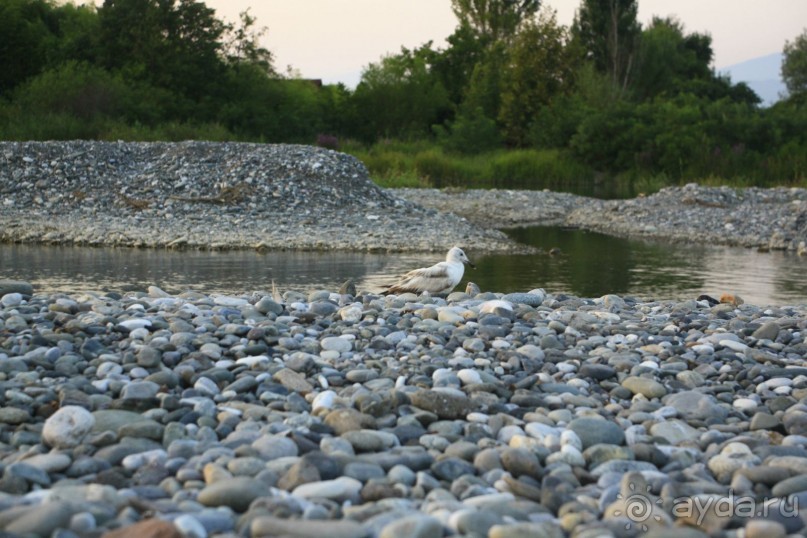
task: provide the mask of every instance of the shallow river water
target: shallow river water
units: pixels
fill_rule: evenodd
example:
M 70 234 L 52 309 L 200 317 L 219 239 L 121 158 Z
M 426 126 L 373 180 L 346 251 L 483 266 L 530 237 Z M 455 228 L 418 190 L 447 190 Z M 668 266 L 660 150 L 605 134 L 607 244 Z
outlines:
M 465 249 L 478 268 L 468 269 L 458 291 L 470 280 L 478 284 L 483 291 L 514 292 L 540 287 L 551 293 L 568 293 L 584 297 L 598 297 L 608 293 L 657 300 L 694 298 L 703 293 L 717 297 L 724 292 L 738 293 L 746 302 L 762 305 L 807 304 L 807 258 L 781 252 L 763 253 L 747 249 L 631 240 L 578 230 L 538 227 L 507 231 L 516 240 L 549 250 L 556 247 L 561 251 L 556 255 L 475 255 L 471 245 Z M 381 254 L 334 252 L 177 251 L 0 244 L 0 278 L 31 281 L 37 292 L 116 291 L 144 290 L 154 284 L 172 293 L 190 289 L 207 293 L 231 293 L 271 289 L 273 280 L 280 290 L 336 289 L 350 277 L 360 290 L 379 291 L 406 270 L 433 264 L 442 257 L 437 254 Z

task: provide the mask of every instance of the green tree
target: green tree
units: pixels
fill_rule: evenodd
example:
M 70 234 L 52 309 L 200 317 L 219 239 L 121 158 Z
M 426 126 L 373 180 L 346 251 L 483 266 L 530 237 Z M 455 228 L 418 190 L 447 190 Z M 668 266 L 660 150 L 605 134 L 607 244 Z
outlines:
M 256 28 L 257 19 L 249 14 L 249 10 L 239 13 L 239 25 L 227 25 L 224 34 L 225 43 L 223 47 L 225 56 L 229 63 L 247 63 L 259 66 L 267 73 L 272 74 L 276 73 L 273 63 L 274 59 L 272 53 L 260 44 L 260 40 L 268 31 L 267 27 Z
M 508 49 L 501 41 L 491 45 L 481 60 L 474 66 L 461 107 L 476 114 L 476 110 L 481 110 L 483 115 L 493 120 L 497 119 L 501 106 L 501 100 L 504 72 L 502 68 L 507 62 Z
M 208 98 L 223 74 L 224 64 L 220 56 L 225 25 L 214 17 L 214 10 L 192 0 L 106 0 L 98 11 L 100 20 L 100 36 L 103 53 L 102 61 L 104 66 L 110 69 L 121 69 L 131 78 L 149 81 L 156 86 L 168 89 L 197 105 L 203 100 Z M 199 113 L 199 108 L 194 108 L 193 113 Z M 184 110 L 185 115 L 190 114 L 190 110 Z
M 684 35 L 683 26 L 675 19 L 655 17 L 649 26 L 643 30 L 638 65 L 634 77 L 633 90 L 640 100 L 648 99 L 666 92 L 671 93 L 677 91 L 677 86 L 683 81 L 698 78 L 703 79 L 711 76 L 709 65 L 712 56 L 710 43 L 706 45 L 708 52 L 697 53 L 699 49 L 694 46 L 711 39 L 705 35 L 703 41 L 697 35 L 690 37 Z
M 170 98 L 170 94 L 145 84 L 124 80 L 122 76 L 84 62 L 68 61 L 52 69 L 45 70 L 25 83 L 15 90 L 15 104 L 28 114 L 63 114 L 85 121 L 113 118 L 120 118 L 133 122 L 153 125 L 164 119 L 164 110 Z
M 451 0 L 452 8 L 462 27 L 466 26 L 473 29 L 481 37 L 494 42 L 502 39 L 508 40 L 514 36 L 521 24 L 535 15 L 540 7 L 541 0 Z
M 575 18 L 572 29 L 574 35 L 579 41 L 587 57 L 593 61 L 598 70 L 609 75 L 614 85 L 623 89 L 627 88 L 634 70 L 641 31 L 641 26 L 637 20 L 638 0 L 583 0 Z
M 435 128 L 441 143 L 447 150 L 456 153 L 473 154 L 485 152 L 500 148 L 502 144 L 502 139 L 496 122 L 484 114 L 481 108 L 471 110 L 466 107 L 461 110 L 455 120 L 451 122 L 448 129 L 439 126 Z
M 42 0 L 1 0 L 0 5 L 0 63 L 0 95 L 1 95 L 42 70 L 46 64 L 48 44 L 51 33 L 45 21 L 52 13 L 52 9 L 48 3 Z
M 380 137 L 418 138 L 429 134 L 433 125 L 444 123 L 450 111 L 450 104 L 447 92 L 432 70 L 430 61 L 435 57 L 430 42 L 417 49 L 411 50 L 403 48 L 401 54 L 386 56 L 378 63 L 370 64 L 364 71 L 352 99 L 357 116 L 354 123 L 356 133 L 365 140 L 374 140 Z
M 514 39 L 509 50 L 501 88 L 501 104 L 498 117 L 508 144 L 525 147 L 532 122 L 540 121 L 540 113 L 553 99 L 570 91 L 572 87 L 575 68 L 575 59 L 571 48 L 567 46 L 569 36 L 566 28 L 558 25 L 554 13 L 544 11 L 538 21 L 526 23 L 523 28 Z
M 447 39 L 448 47 L 444 50 L 437 52 L 433 60 L 433 71 L 447 91 L 452 104 L 458 106 L 464 98 L 476 67 L 486 57 L 490 43 L 489 39 L 481 36 L 472 28 L 466 24 L 460 24 Z
M 99 55 L 99 17 L 93 4 L 77 6 L 71 3 L 55 4 L 53 11 L 53 22 L 51 29 L 53 36 L 48 52 L 48 67 L 55 68 L 66 62 L 73 61 L 97 64 Z
M 803 33 L 798 36 L 792 41 L 786 41 L 783 51 L 784 56 L 781 67 L 781 75 L 788 91 L 791 96 L 802 95 L 807 91 L 807 28 Z

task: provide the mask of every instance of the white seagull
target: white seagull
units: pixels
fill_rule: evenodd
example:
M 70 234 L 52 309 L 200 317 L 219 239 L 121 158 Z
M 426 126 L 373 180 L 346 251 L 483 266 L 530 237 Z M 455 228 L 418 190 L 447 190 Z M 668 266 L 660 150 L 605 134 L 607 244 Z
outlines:
M 465 263 L 475 268 L 461 248 L 455 246 L 448 251 L 445 261 L 436 264 L 430 267 L 415 269 L 405 274 L 398 282 L 387 289 L 383 294 L 399 294 L 409 292 L 419 294 L 426 292 L 437 295 L 447 294 L 451 292 L 463 278 Z

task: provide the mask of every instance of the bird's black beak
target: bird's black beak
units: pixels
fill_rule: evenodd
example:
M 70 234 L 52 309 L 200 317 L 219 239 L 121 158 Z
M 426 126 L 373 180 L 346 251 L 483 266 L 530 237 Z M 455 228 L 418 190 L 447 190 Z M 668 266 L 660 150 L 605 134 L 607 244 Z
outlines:
M 467 261 L 466 264 L 470 266 L 470 267 L 475 269 L 476 268 L 475 264 L 471 263 L 473 262 Z

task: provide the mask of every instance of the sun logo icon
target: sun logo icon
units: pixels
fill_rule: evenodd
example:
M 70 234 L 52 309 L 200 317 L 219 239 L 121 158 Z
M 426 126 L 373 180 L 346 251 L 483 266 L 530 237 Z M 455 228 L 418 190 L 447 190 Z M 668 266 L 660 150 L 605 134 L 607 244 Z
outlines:
M 621 493 L 617 494 L 616 500 L 621 501 L 625 511 L 618 509 L 613 512 L 614 516 L 618 517 L 624 514 L 629 521 L 625 526 L 625 530 L 630 530 L 633 524 L 640 525 L 641 530 L 644 532 L 648 531 L 647 521 L 652 519 L 658 522 L 662 521 L 661 516 L 653 513 L 653 504 L 661 505 L 663 500 L 657 499 L 654 504 L 650 497 L 650 493 L 651 487 L 648 485 L 645 492 L 637 491 L 636 485 L 630 482 L 629 487 L 631 492 L 629 496 L 625 497 Z

